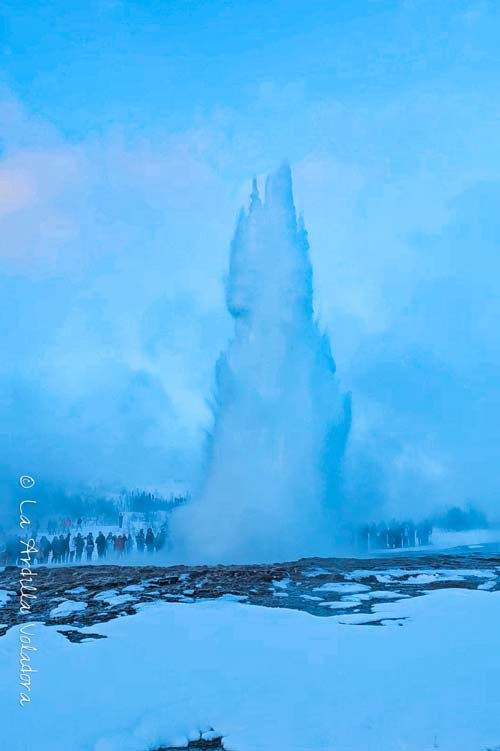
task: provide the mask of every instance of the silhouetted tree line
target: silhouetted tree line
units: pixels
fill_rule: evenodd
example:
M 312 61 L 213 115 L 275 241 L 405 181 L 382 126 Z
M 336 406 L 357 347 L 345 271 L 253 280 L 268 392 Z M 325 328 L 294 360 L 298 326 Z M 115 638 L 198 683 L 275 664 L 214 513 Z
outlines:
M 134 491 L 125 493 L 123 504 L 125 509 L 129 511 L 141 513 L 147 513 L 165 510 L 170 510 L 177 506 L 187 502 L 187 496 L 173 496 L 168 498 L 148 492 L 142 491 Z
M 489 527 L 489 522 L 485 513 L 470 503 L 465 509 L 455 506 L 451 507 L 443 514 L 435 517 L 434 522 L 436 526 L 449 531 L 464 531 L 476 529 L 484 529 Z

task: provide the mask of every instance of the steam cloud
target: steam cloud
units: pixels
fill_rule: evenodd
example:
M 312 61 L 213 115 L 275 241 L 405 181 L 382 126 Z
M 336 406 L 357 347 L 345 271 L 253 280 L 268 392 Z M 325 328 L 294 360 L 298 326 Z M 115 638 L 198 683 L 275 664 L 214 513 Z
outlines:
M 174 535 L 182 541 L 187 559 L 218 562 L 283 560 L 332 552 L 336 519 L 341 515 L 341 464 L 350 427 L 350 397 L 340 393 L 328 338 L 320 332 L 313 313 L 313 286 L 307 234 L 294 208 L 290 168 L 285 164 L 266 181 L 265 200 L 261 202 L 255 181 L 248 213 L 241 211 L 232 244 L 227 291 L 227 307 L 234 320 L 234 337 L 217 363 L 215 418 L 204 485 L 191 505 L 178 511 L 174 523 Z

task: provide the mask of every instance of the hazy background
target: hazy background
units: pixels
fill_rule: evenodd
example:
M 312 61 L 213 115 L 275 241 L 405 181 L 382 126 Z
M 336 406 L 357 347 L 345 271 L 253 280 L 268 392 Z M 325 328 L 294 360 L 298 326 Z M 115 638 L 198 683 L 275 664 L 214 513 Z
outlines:
M 297 207 L 303 211 L 310 238 L 317 314 L 330 335 L 342 387 L 353 392 L 353 421 L 348 464 L 349 492 L 368 506 L 384 502 L 385 513 L 426 512 L 436 506 L 473 501 L 494 515 L 499 502 L 500 228 L 499 11 L 495 1 L 296 1 L 214 2 L 5 0 L 0 9 L 0 433 L 0 487 L 6 489 L 22 471 L 66 486 L 141 487 L 163 491 L 192 486 L 199 467 L 204 431 L 209 425 L 214 362 L 232 330 L 222 291 L 237 208 L 247 199 L 252 175 L 262 176 L 287 157 L 293 169 Z

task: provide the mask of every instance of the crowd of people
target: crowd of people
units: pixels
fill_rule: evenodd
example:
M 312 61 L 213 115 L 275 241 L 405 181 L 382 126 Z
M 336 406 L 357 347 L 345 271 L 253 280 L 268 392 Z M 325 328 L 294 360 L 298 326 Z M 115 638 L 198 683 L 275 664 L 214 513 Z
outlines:
M 430 545 L 433 528 L 430 520 L 424 520 L 416 524 L 411 520 L 401 521 L 393 520 L 388 524 L 383 521 L 359 526 L 356 533 L 356 546 L 365 549 L 388 549 L 409 548 Z
M 32 562 L 40 564 L 66 564 L 97 561 L 104 562 L 104 559 L 120 559 L 135 552 L 139 554 L 152 554 L 166 548 L 168 542 L 167 533 L 164 527 L 155 533 L 152 528 L 148 528 L 146 532 L 141 528 L 137 534 L 122 532 L 115 534 L 110 531 L 106 536 L 101 530 L 95 537 L 91 531 L 84 535 L 80 530 L 73 534 L 69 531 L 65 533 L 55 534 L 51 537 L 47 526 L 47 533 L 35 538 L 36 551 L 31 554 Z M 4 544 L 4 549 L 0 552 L 3 565 L 14 565 L 18 562 L 20 553 L 20 543 L 18 537 L 9 537 Z
M 95 534 L 96 526 L 79 518 L 74 523 L 70 518 L 48 519 L 44 530 L 40 535 L 37 529 L 32 532 L 37 550 L 31 556 L 32 561 L 39 564 L 52 564 L 56 565 L 108 560 L 117 561 L 135 553 L 139 555 L 153 554 L 169 547 L 167 529 L 165 525 L 155 532 L 152 527 L 134 532 L 130 529 L 122 531 L 123 515 L 119 514 L 118 531 L 105 534 L 101 531 Z M 393 520 L 389 523 L 383 522 L 360 525 L 353 533 L 354 543 L 359 550 L 378 550 L 410 548 L 430 545 L 433 528 L 430 521 L 424 520 L 416 524 L 411 520 L 401 521 Z M 19 561 L 20 547 L 20 537 L 8 537 L 0 547 L 0 565 L 14 565 Z M 94 532 L 88 529 L 93 526 Z

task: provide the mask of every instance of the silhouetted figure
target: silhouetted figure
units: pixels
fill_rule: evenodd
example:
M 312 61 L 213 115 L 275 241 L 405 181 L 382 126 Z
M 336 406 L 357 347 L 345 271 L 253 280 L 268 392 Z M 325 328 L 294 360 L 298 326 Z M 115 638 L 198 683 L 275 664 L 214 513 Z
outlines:
M 75 554 L 76 562 L 81 562 L 84 546 L 85 548 L 85 541 L 80 532 L 79 531 L 75 538 Z
M 95 542 L 97 551 L 98 558 L 101 559 L 106 556 L 106 540 L 101 530 L 96 538 Z
M 70 538 L 71 536 L 69 532 L 67 534 L 63 539 L 62 553 L 63 561 L 64 563 L 68 562 L 69 558 L 70 548 Z
M 115 544 L 115 553 L 116 551 L 118 557 L 122 557 L 124 552 L 125 546 L 125 541 L 124 536 L 120 534 L 116 537 Z
M 40 539 L 39 548 L 40 553 L 39 558 L 41 564 L 47 563 L 51 547 L 50 541 L 48 539 L 44 534 Z
M 389 525 L 388 530 L 388 548 L 392 549 L 396 547 L 397 530 L 397 524 L 395 520 L 392 520 Z
M 384 522 L 380 522 L 377 526 L 377 547 L 380 549 L 386 549 L 388 546 L 388 533 L 387 526 Z
M 87 535 L 86 542 L 86 558 L 89 562 L 92 558 L 93 551 L 95 546 L 94 539 L 92 534 L 91 532 Z
M 418 544 L 422 546 L 430 545 L 430 537 L 432 533 L 432 526 L 428 520 L 424 520 L 419 525 L 418 523 L 416 532 L 417 536 Z
M 154 552 L 155 536 L 151 528 L 148 528 L 145 540 L 146 547 L 148 552 L 150 553 Z
M 157 534 L 155 542 L 155 546 L 156 552 L 160 550 L 164 547 L 166 539 L 165 531 L 162 528 L 158 534 Z
M 111 532 L 109 532 L 106 538 L 106 554 L 107 556 L 111 556 L 113 552 L 114 548 L 114 541 L 115 539 Z
M 51 562 L 55 564 L 59 563 L 60 552 L 59 539 L 55 534 L 53 538 L 51 543 L 52 557 Z
M 144 552 L 145 544 L 145 538 L 144 531 L 142 528 L 136 537 L 136 543 L 137 549 L 140 553 Z

